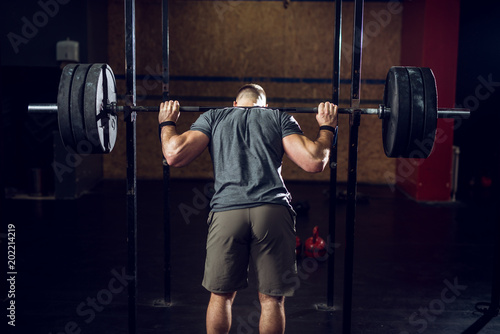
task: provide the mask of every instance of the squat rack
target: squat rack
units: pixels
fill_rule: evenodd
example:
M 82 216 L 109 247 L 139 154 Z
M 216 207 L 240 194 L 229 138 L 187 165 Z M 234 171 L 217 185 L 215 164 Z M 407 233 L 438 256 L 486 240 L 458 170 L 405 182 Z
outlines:
M 136 147 L 136 112 L 132 111 L 129 116 L 125 118 L 126 126 L 127 190 L 128 261 L 127 274 L 132 278 L 128 288 L 128 322 L 130 334 L 136 334 L 137 306 L 137 190 Z M 358 136 L 361 114 L 359 110 L 354 110 L 349 117 L 350 128 L 349 137 L 346 230 L 346 243 L 344 276 L 343 319 L 343 333 L 350 333 L 351 323 L 354 232 L 357 186 L 357 164 Z M 125 0 L 125 46 L 126 86 L 125 105 L 130 106 L 136 106 L 136 60 L 135 37 L 135 0 Z M 351 108 L 359 109 L 360 102 L 363 16 L 364 0 L 355 0 L 355 6 L 351 92 Z M 170 206 L 169 202 L 170 178 L 170 168 L 163 158 L 163 178 L 164 196 L 163 200 L 164 250 L 164 299 L 156 304 L 166 306 L 171 306 L 170 275 Z M 341 45 L 342 1 L 336 0 L 335 14 L 333 84 L 332 103 L 339 105 Z M 162 0 L 162 60 L 163 64 L 162 87 L 162 98 L 165 102 L 169 97 L 169 19 L 168 0 Z M 337 151 L 337 144 L 333 143 L 330 156 L 329 213 L 329 221 L 328 242 L 335 243 L 336 211 Z M 329 254 L 328 263 L 327 292 L 327 305 L 317 304 L 317 309 L 330 311 L 334 310 L 334 254 Z

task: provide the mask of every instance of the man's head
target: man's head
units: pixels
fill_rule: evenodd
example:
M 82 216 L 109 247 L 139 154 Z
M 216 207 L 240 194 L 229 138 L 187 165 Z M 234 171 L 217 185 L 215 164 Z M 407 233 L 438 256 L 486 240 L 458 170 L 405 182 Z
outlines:
M 236 96 L 236 101 L 233 102 L 233 106 L 251 107 L 254 106 L 267 107 L 266 94 L 264 90 L 260 85 L 254 84 L 246 84 L 240 88 Z

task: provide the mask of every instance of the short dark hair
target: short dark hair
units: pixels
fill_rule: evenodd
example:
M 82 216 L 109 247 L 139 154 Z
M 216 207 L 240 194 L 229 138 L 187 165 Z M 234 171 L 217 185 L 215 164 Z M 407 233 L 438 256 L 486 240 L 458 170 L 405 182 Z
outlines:
M 236 95 L 236 99 L 237 101 L 245 96 L 253 99 L 257 101 L 261 96 L 265 101 L 267 99 L 266 94 L 264 90 L 260 85 L 251 83 L 250 84 L 246 84 L 241 87 L 238 91 Z

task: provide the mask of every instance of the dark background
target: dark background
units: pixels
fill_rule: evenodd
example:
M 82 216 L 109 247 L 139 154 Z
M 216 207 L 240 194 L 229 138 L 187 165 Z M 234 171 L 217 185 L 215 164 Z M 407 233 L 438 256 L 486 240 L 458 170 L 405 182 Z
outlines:
M 498 40 L 500 28 L 496 21 L 500 10 L 500 5 L 497 1 L 489 3 L 470 1 L 461 1 L 461 8 L 456 96 L 457 106 L 472 107 L 472 117 L 458 126 L 455 132 L 455 143 L 461 148 L 461 154 L 459 180 L 459 194 L 461 198 L 467 198 L 474 195 L 469 193 L 475 189 L 483 189 L 486 187 L 480 186 L 482 177 L 498 179 L 499 165 L 498 124 L 500 120 L 500 66 L 497 58 L 500 53 L 500 44 Z M 486 79 L 490 76 L 497 86 L 490 88 L 494 91 L 480 90 L 480 94 L 490 93 L 489 97 L 476 99 L 479 103 L 473 103 L 469 106 L 464 106 L 464 101 L 471 101 L 469 96 L 476 96 L 476 89 L 481 83 L 478 78 L 482 77 Z M 488 184 L 488 180 L 482 181 Z
M 27 106 L 31 103 L 56 103 L 59 79 L 61 72 L 60 66 L 56 59 L 56 45 L 58 41 L 69 39 L 79 41 L 80 62 L 106 62 L 107 54 L 107 2 L 94 0 L 85 1 L 81 0 L 60 1 L 64 4 L 53 1 L 41 1 L 48 6 L 49 15 L 37 1 L 24 1 L 1 1 L 0 6 L 1 15 L 0 26 L 1 35 L 0 56 L 1 118 L 0 154 L 2 192 L 6 188 L 7 195 L 19 193 L 29 194 L 35 191 L 35 183 L 39 182 L 41 177 L 43 195 L 54 194 L 54 178 L 51 164 L 54 156 L 53 141 L 53 132 L 58 130 L 56 115 L 28 115 Z M 8 37 L 9 32 L 23 37 L 23 28 L 26 24 L 21 19 L 25 18 L 32 24 L 37 17 L 40 27 L 34 25 L 33 37 L 27 38 L 27 42 L 19 45 L 17 54 Z

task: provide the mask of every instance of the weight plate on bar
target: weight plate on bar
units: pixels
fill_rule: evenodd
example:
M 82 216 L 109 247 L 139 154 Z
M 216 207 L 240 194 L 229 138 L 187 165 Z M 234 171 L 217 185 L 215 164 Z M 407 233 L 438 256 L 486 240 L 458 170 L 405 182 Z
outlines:
M 75 145 L 73 149 L 79 153 L 89 153 L 83 147 L 87 138 L 85 130 L 84 113 L 84 92 L 86 79 L 88 71 L 91 65 L 89 64 L 81 64 L 75 71 L 72 82 L 70 106 L 71 124 Z
M 75 146 L 71 122 L 70 104 L 71 90 L 71 85 L 75 70 L 79 65 L 77 64 L 70 64 L 65 66 L 62 72 L 59 84 L 57 101 L 58 119 L 58 123 L 61 139 L 65 147 L 69 147 L 74 148 Z
M 425 158 L 429 156 L 432 151 L 435 139 L 436 133 L 438 114 L 437 89 L 434 74 L 430 68 L 419 68 L 421 72 L 424 84 L 425 108 L 425 121 L 422 139 L 420 146 L 421 151 L 425 156 Z
M 85 120 L 87 136 L 92 144 L 93 148 L 92 153 L 110 153 L 115 144 L 117 135 L 117 115 L 108 114 L 105 109 L 106 105 L 116 101 L 116 84 L 114 75 L 111 68 L 105 64 L 94 64 L 90 69 L 87 77 L 85 91 Z
M 425 104 L 424 85 L 422 75 L 420 69 L 416 67 L 406 67 L 410 82 L 410 98 L 411 108 L 410 129 L 408 137 L 408 145 L 402 157 L 411 158 L 422 158 L 421 149 L 419 146 L 423 138 L 425 119 Z
M 403 67 L 391 67 L 387 75 L 384 93 L 384 105 L 390 109 L 389 116 L 384 118 L 382 124 L 383 145 L 386 156 L 391 158 L 400 157 L 404 152 L 408 145 L 408 134 L 410 127 L 411 116 L 410 95 L 410 82 L 407 70 Z

